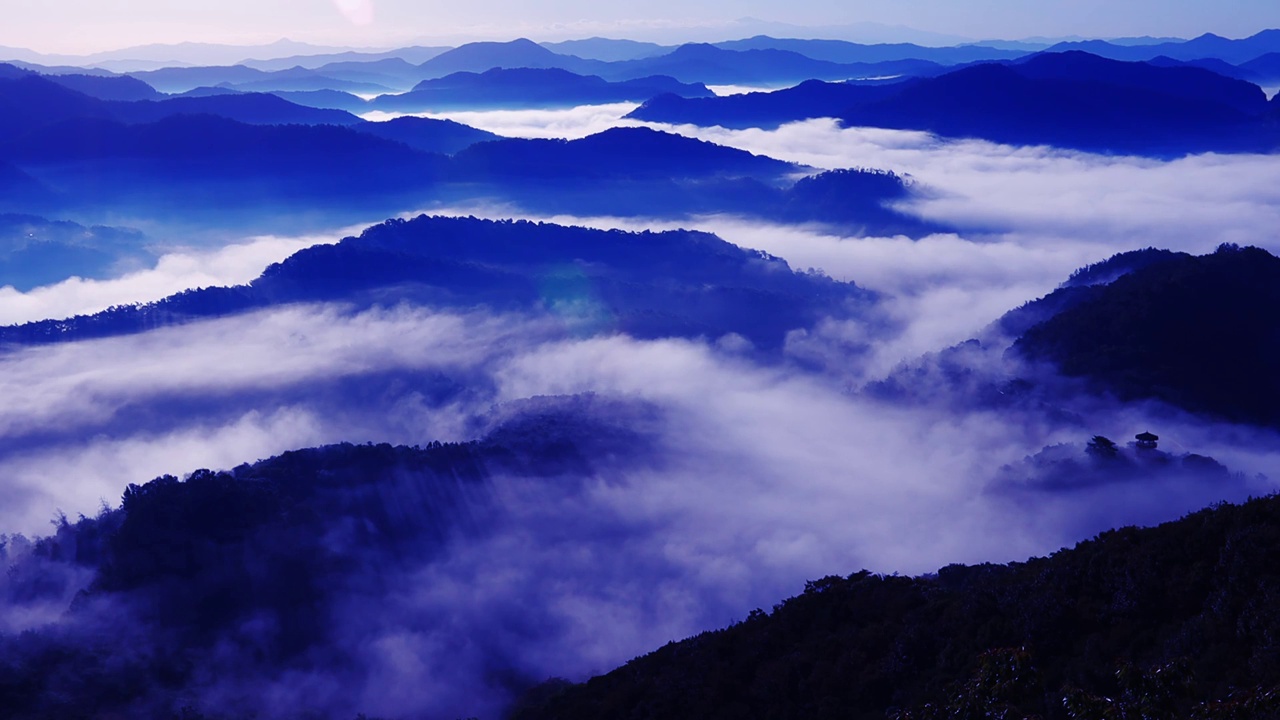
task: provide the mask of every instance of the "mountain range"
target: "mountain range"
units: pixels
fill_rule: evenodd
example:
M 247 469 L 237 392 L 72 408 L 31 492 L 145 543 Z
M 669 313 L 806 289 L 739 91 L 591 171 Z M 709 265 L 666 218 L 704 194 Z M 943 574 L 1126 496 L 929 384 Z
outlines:
M 1258 248 L 1226 246 L 1206 256 L 1165 255 L 1110 282 L 1079 288 L 1059 312 L 1025 331 L 1011 351 L 1030 360 L 1049 361 L 1068 376 L 1086 378 L 1094 389 L 1128 400 L 1153 398 L 1190 411 L 1234 421 L 1274 427 L 1280 426 L 1280 388 L 1269 368 L 1280 359 L 1280 342 L 1273 331 L 1280 323 L 1274 312 L 1280 305 L 1275 289 L 1280 278 L 1280 259 Z
M 829 176 L 820 183 L 825 192 L 811 192 L 817 185 L 794 186 L 799 167 L 745 152 L 647 128 L 616 128 L 574 141 L 505 139 L 448 121 L 417 117 L 369 123 L 345 111 L 304 107 L 267 93 L 223 93 L 130 102 L 99 100 L 38 75 L 17 71 L 13 79 L 0 79 L 0 128 L 9 134 L 0 144 L 0 160 L 15 167 L 9 180 L 15 193 L 0 200 L 0 209 L 53 216 L 68 212 L 124 211 L 221 225 L 271 221 L 272 207 L 313 208 L 327 217 L 353 219 L 375 212 L 388 214 L 436 203 L 498 201 L 546 212 L 674 217 L 725 211 L 783 221 L 827 223 L 854 232 L 924 234 L 937 227 L 888 208 L 888 203 L 906 198 L 911 190 L 897 176 L 869 173 Z M 563 75 L 572 87 L 610 88 L 608 82 Z M 531 70 L 489 73 L 513 79 L 559 72 Z M 217 202 L 193 208 L 187 199 L 197 191 Z M 845 195 L 829 191 L 839 185 Z
M 582 76 L 562 69 L 494 68 L 481 73 L 460 72 L 436 79 L 423 80 L 406 93 L 384 95 L 366 103 L 369 110 L 412 112 L 458 109 L 569 107 L 594 104 L 641 102 L 660 94 L 669 93 L 684 97 L 715 97 L 702 83 L 685 84 L 668 77 L 656 76 L 613 82 L 594 76 Z
M 1121 528 L 1045 557 L 1005 565 L 947 566 L 930 575 L 912 578 L 860 572 L 811 580 L 800 594 L 726 628 L 673 643 L 581 684 L 553 680 L 530 692 L 511 717 L 517 720 L 611 718 L 809 718 L 833 715 L 870 720 L 885 718 L 1037 717 L 1058 718 L 1138 717 L 1273 718 L 1280 667 L 1274 661 L 1275 616 L 1265 610 L 1276 594 L 1275 559 L 1280 547 L 1280 502 L 1273 496 L 1239 505 L 1221 505 L 1155 528 Z M 1162 716 L 1141 708 L 1162 707 Z
M 248 286 L 192 290 L 151 304 L 117 307 L 96 315 L 44 321 L 0 329 L 0 345 L 39 344 L 134 333 L 154 327 L 299 302 L 342 302 L 362 305 L 410 302 L 466 310 L 482 305 L 493 310 L 551 314 L 589 332 L 624 332 L 639 337 L 719 337 L 735 333 L 766 354 L 779 351 L 789 330 L 813 325 L 831 313 L 859 315 L 875 304 L 875 295 L 850 283 L 837 282 L 820 275 L 795 272 L 778 258 L 734 246 L 710 234 L 690 232 L 628 233 L 532 223 L 421 216 L 411 221 L 388 221 L 336 244 L 308 248 L 269 268 Z
M 494 720 L 803 720 L 1280 720 L 1280 499 L 1270 478 L 1280 422 L 1280 260 L 1267 249 L 1218 242 L 1249 235 L 1265 244 L 1280 106 L 1259 84 L 1280 76 L 1280 30 L 1241 39 L 1026 40 L 936 47 L 768 37 L 675 45 L 605 39 L 348 49 L 302 45 L 144 47 L 95 59 L 110 69 L 0 64 L 0 294 L 8 315 L 41 319 L 0 327 L 0 474 L 6 490 L 0 548 L 0 717 L 27 720 L 88 716 L 224 720 L 246 718 L 483 717 Z M 815 163 L 899 162 L 921 177 L 870 167 L 822 170 L 778 157 Z M 483 126 L 552 137 L 513 137 L 412 113 L 457 112 Z M 163 63 L 169 52 L 210 63 Z
M 930 131 L 946 137 L 977 138 L 1016 145 L 1041 144 L 1100 152 L 1172 155 L 1211 151 L 1272 152 L 1280 143 L 1273 104 L 1258 86 L 1199 67 L 1114 61 L 1077 51 L 1040 54 L 1007 64 L 981 63 L 937 75 L 884 84 L 805 83 L 785 90 L 709 99 L 653 98 L 631 113 L 632 118 L 656 122 L 763 128 L 814 117 L 838 117 L 847 125 Z

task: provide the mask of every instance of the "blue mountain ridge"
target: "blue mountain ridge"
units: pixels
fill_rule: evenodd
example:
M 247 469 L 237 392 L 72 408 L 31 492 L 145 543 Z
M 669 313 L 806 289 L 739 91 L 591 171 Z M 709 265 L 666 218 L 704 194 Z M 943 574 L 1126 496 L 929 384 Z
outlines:
M 249 285 L 188 291 L 154 303 L 116 308 L 94 315 L 0 328 L 0 344 L 9 346 L 60 342 L 141 332 L 155 327 L 298 302 L 345 302 L 360 306 L 406 302 L 462 310 L 483 306 L 492 310 L 555 314 L 569 312 L 564 321 L 595 333 L 623 332 L 639 337 L 718 337 L 735 332 L 766 353 L 777 353 L 790 330 L 812 326 L 824 317 L 865 316 L 878 300 L 873 292 L 820 275 L 793 271 L 784 261 L 763 253 L 738 248 L 710 234 L 687 231 L 628 233 L 537 223 L 420 216 L 412 220 L 387 220 L 339 243 L 308 248 L 271 267 Z

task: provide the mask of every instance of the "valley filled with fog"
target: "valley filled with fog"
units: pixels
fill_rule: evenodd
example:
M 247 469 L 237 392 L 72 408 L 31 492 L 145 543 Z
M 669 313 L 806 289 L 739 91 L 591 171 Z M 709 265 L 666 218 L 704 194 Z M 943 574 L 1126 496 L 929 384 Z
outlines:
M 1 668 L 48 684 L 47 695 L 0 683 L 34 718 L 61 711 L 77 686 L 103 707 L 157 716 L 189 709 L 215 717 L 502 717 L 550 677 L 580 683 L 672 642 L 737 624 L 828 575 L 930 576 L 947 565 L 1026 562 L 1126 525 L 1154 526 L 1211 506 L 1274 494 L 1280 481 L 1280 419 L 1266 409 L 1275 387 L 1259 378 L 1253 405 L 1231 383 L 1204 391 L 1155 359 L 1179 355 L 1209 378 L 1263 366 L 1275 355 L 1270 255 L 1280 254 L 1280 163 L 1257 147 L 1209 149 L 1199 131 L 1170 136 L 1189 150 L 1044 142 L 1020 144 L 817 116 L 737 128 L 636 119 L 641 102 L 342 113 L 332 126 L 312 108 L 244 89 L 263 106 L 166 111 L 174 99 L 90 101 L 12 68 L 0 81 L 4 110 L 47 96 L 53 122 L 24 105 L 20 141 L 0 143 L 4 287 L 0 288 L 0 552 L 11 570 L 0 582 Z M 1117 338 L 1151 327 L 1157 349 L 1107 345 L 1100 361 L 1087 341 L 1115 316 Z M 798 85 L 718 76 L 703 100 Z M 1208 317 L 1194 306 L 1213 295 L 1227 309 Z M 457 147 L 425 149 L 446 128 Z M 38 251 L 39 281 L 24 270 Z M 1155 432 L 1159 450 L 1134 439 Z M 617 68 L 609 83 L 635 82 Z

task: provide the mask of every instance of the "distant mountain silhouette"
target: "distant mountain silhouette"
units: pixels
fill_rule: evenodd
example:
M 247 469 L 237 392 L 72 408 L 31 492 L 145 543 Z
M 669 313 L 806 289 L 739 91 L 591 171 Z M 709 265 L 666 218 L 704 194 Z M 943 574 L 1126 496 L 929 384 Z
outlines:
M 366 122 L 353 127 L 359 132 L 402 143 L 416 150 L 424 152 L 451 155 L 477 143 L 501 139 L 498 135 L 449 120 L 405 116 L 384 122 Z
M 415 63 L 397 56 L 373 61 L 350 60 L 327 63 L 316 68 L 316 74 L 352 83 L 372 83 L 391 87 L 396 90 L 405 90 L 410 88 L 422 79 L 423 75 L 419 66 L 426 58 Z
M 777 352 L 790 330 L 808 327 L 831 315 L 859 315 L 876 302 L 875 295 L 850 283 L 837 282 L 821 275 L 794 272 L 779 258 L 733 246 L 709 234 L 685 231 L 630 233 L 530 223 L 421 216 L 411 221 L 388 220 L 338 244 L 310 247 L 269 268 L 251 285 L 188 291 L 152 304 L 114 308 L 98 315 L 0 328 L 0 344 L 44 343 L 138 332 L 151 327 L 298 301 L 338 301 L 361 304 L 394 304 L 407 301 L 461 309 L 483 305 L 494 309 L 548 312 L 582 332 L 624 332 L 641 337 L 718 337 L 735 332 L 765 352 Z
M 1013 351 L 1028 359 L 1053 362 L 1066 376 L 1085 378 L 1099 389 L 1126 399 L 1158 399 L 1182 408 L 1235 421 L 1280 427 L 1280 379 L 1273 370 L 1280 361 L 1280 260 L 1261 249 L 1224 246 L 1214 254 L 1197 257 L 1177 255 L 1135 270 L 1108 284 L 1088 286 L 1068 307 L 1027 330 L 1016 343 Z
M 195 96 L 132 101 L 103 100 L 74 90 L 61 80 L 71 76 L 46 77 L 37 75 L 25 75 L 11 80 L 0 79 L 0 129 L 7 129 L 11 137 L 44 125 L 74 118 L 104 118 L 128 124 L 149 123 L 177 115 L 210 114 L 250 124 L 312 124 L 352 125 L 362 121 L 344 111 L 317 109 L 295 104 L 270 94 L 225 92 Z M 125 77 L 106 79 L 85 76 L 90 84 L 106 80 L 123 82 L 128 95 L 134 81 Z
M 170 98 L 199 97 L 208 97 L 222 95 L 240 94 L 242 91 L 226 86 L 202 86 L 179 93 L 174 93 L 169 95 Z
M 55 202 L 55 194 L 45 185 L 21 169 L 0 159 L 0 211 L 16 212 L 21 211 L 30 211 L 52 206 Z
M 1171 67 L 1188 66 L 1201 68 L 1225 77 L 1233 78 L 1255 84 L 1261 84 L 1263 80 L 1261 76 L 1241 66 L 1236 66 L 1214 58 L 1205 58 L 1187 61 L 1173 59 L 1164 56 L 1160 56 L 1145 62 L 1151 65 L 1161 67 Z
M 299 67 L 318 69 L 328 65 L 341 65 L 348 64 L 358 66 L 390 59 L 398 59 L 415 66 L 450 49 L 448 46 L 408 46 L 380 52 L 346 51 L 299 55 L 266 59 L 245 59 L 238 64 L 269 72 Z
M 166 93 L 183 93 L 198 87 L 220 86 L 250 92 L 329 90 L 376 93 L 388 92 L 401 85 L 394 77 L 370 71 L 352 77 L 345 73 L 328 74 L 320 70 L 296 67 L 268 72 L 240 65 L 207 67 L 172 67 L 128 73 L 132 77 L 141 80 Z
M 1251 74 L 1259 82 L 1272 85 L 1280 84 L 1280 52 L 1272 52 L 1260 56 L 1238 66 L 1243 70 Z
M 0 213 L 0 286 L 11 285 L 22 291 L 73 277 L 94 278 L 141 265 L 154 259 L 154 254 L 145 248 L 146 239 L 141 232 L 129 229 L 96 226 L 90 227 L 67 221 L 52 221 L 37 216 Z
M 591 75 L 598 67 L 607 66 L 604 63 L 558 54 L 530 40 L 522 38 L 507 42 L 478 42 L 466 44 L 443 53 L 419 65 L 421 79 L 439 78 L 460 72 L 482 73 L 493 68 L 561 68 L 580 74 Z
M 585 59 L 609 62 L 639 59 L 664 54 L 675 48 L 654 43 L 629 40 L 594 37 L 584 39 L 539 43 L 545 48 L 558 54 L 575 56 Z
M 854 108 L 889 97 L 901 91 L 897 84 L 863 84 L 829 83 L 818 80 L 810 80 L 790 88 L 769 92 L 756 92 L 708 98 L 686 98 L 671 94 L 659 95 L 647 101 L 626 116 L 633 119 L 674 124 L 692 124 L 705 127 L 718 126 L 729 128 L 774 128 L 785 123 L 817 117 L 841 117 Z
M 170 67 L 146 71 L 133 72 L 128 75 L 144 82 L 162 92 L 169 93 L 181 93 L 197 87 L 230 85 L 264 79 L 270 76 L 269 73 L 240 65 L 214 67 Z
M 582 176 L 605 177 L 617 176 L 667 178 L 716 176 L 725 174 L 769 179 L 778 178 L 795 169 L 791 164 L 708 142 L 645 128 L 614 128 L 577 140 L 543 139 L 509 139 L 472 146 L 457 156 L 453 171 L 457 177 L 471 181 L 482 181 L 493 176 L 545 179 Z
M 929 47 L 908 43 L 864 44 L 832 39 L 785 39 L 761 35 L 748 38 L 714 43 L 716 47 L 727 50 L 758 50 L 769 49 L 790 51 L 813 59 L 842 64 L 859 63 L 878 63 L 907 60 L 919 60 L 948 65 L 997 60 L 1009 60 L 1024 56 L 1026 51 L 995 48 L 980 44 L 945 47 Z
M 493 68 L 558 68 L 582 75 L 595 75 L 615 82 L 657 76 L 667 76 L 686 83 L 743 84 L 766 84 L 795 83 L 810 79 L 844 80 L 850 78 L 910 74 L 935 74 L 943 68 L 938 62 L 910 58 L 868 63 L 839 63 L 814 59 L 794 51 L 771 48 L 739 50 L 698 43 L 685 44 L 658 55 L 609 62 L 559 54 L 528 40 L 522 39 L 506 43 L 484 42 L 465 45 L 435 57 L 420 66 L 423 78 L 438 78 L 458 72 L 480 73 Z
M 640 102 L 659 94 L 670 93 L 690 97 L 710 97 L 714 94 L 702 84 L 686 84 L 667 77 L 650 77 L 611 83 L 599 77 L 578 75 L 559 68 L 527 68 L 511 69 L 495 68 L 481 73 L 460 72 L 441 78 L 424 80 L 408 92 L 396 95 L 385 95 L 369 102 L 368 107 L 375 110 L 409 111 L 501 107 L 516 108 L 552 107 L 623 102 Z
M 795 83 L 811 79 L 834 80 L 909 74 L 933 74 L 942 68 L 936 63 L 924 60 L 908 59 L 876 63 L 838 63 L 813 59 L 792 51 L 775 49 L 729 50 L 708 44 L 686 44 L 665 55 L 637 60 L 612 63 L 597 73 L 612 80 L 650 75 L 667 75 L 682 81 L 716 84 L 762 84 Z
M 360 119 L 345 111 L 307 107 L 267 93 L 234 93 L 199 97 L 178 97 L 157 101 L 143 101 L 128 103 L 112 103 L 106 107 L 112 117 L 129 124 L 155 122 L 172 116 L 202 114 L 215 115 L 247 124 L 266 125 L 300 124 L 315 125 L 354 125 L 360 123 Z
M 664 95 L 649 100 L 627 117 L 648 121 L 734 128 L 775 127 L 783 123 L 818 117 L 839 117 L 847 124 L 929 131 L 950 137 L 973 137 L 1014 144 L 1046 144 L 1087 150 L 1169 155 L 1206 151 L 1271 151 L 1280 146 L 1280 128 L 1265 119 L 1270 110 L 1265 94 L 1254 84 L 1175 61 L 1162 64 L 1118 62 L 1080 52 L 1038 54 L 1014 63 L 973 65 L 939 75 L 886 83 L 857 84 L 809 81 L 785 90 L 701 99 L 685 99 Z
M 359 96 L 346 92 L 335 90 L 309 90 L 307 91 L 274 91 L 270 94 L 295 104 L 313 108 L 341 110 L 354 114 L 366 113 L 370 110 L 369 103 Z M 203 89 L 189 91 L 187 95 L 198 92 Z
M 349 223 L 372 214 L 384 216 L 417 204 L 438 181 L 446 158 L 413 150 L 406 145 L 335 125 L 248 125 L 212 115 L 176 115 L 151 123 L 126 125 L 113 120 L 91 117 L 75 118 L 43 126 L 0 143 L 0 161 L 7 160 L 60 192 L 50 212 L 110 210 L 119 215 L 139 214 L 163 221 L 209 227 L 241 227 L 246 224 L 285 230 L 278 224 L 293 216 L 292 225 L 309 213 L 324 224 Z
M 1238 66 L 1267 53 L 1280 52 L 1280 29 L 1267 29 L 1243 39 L 1229 39 L 1210 33 L 1182 42 L 1130 45 L 1119 45 L 1100 40 L 1061 43 L 1048 48 L 1050 52 L 1078 50 L 1113 59 L 1131 61 L 1145 61 L 1160 56 L 1186 61 L 1212 57 Z
M 162 94 L 144 82 L 128 76 L 117 76 L 105 77 L 93 75 L 71 74 L 47 76 L 55 83 L 98 99 L 112 101 L 127 101 L 158 100 L 163 98 Z
M 29 76 L 36 73 L 32 71 L 11 63 L 0 63 L 0 80 L 13 80 Z
M 112 116 L 105 102 L 68 88 L 40 76 L 20 72 L 12 77 L 0 79 L 0 143 L 44 125 L 74 118 L 107 118 Z
M 1186 100 L 1224 105 L 1249 115 L 1263 112 L 1267 98 L 1257 86 L 1251 83 L 1233 79 L 1203 68 L 1187 67 L 1160 67 L 1152 64 L 1119 62 L 1080 52 L 1038 54 L 1013 65 L 1019 74 L 1027 78 L 1061 80 L 1085 83 L 1099 83 L 1157 93 Z
M 494 200 L 541 212 L 676 218 L 709 213 L 732 213 L 783 222 L 815 222 L 855 233 L 923 234 L 939 228 L 885 208 L 888 203 L 905 198 L 908 190 L 896 176 L 888 183 L 874 173 L 841 177 L 848 193 L 806 193 L 810 185 L 791 187 L 802 168 L 745 152 L 647 128 L 618 128 L 574 141 L 502 139 L 455 123 L 417 119 L 370 124 L 342 111 L 302 107 L 270 94 L 218 93 L 153 101 L 107 102 L 79 94 L 37 75 L 0 81 L 0 102 L 10 102 L 12 112 L 0 116 L 13 132 L 0 140 L 0 157 L 22 171 L 31 192 L 41 184 L 61 190 L 52 203 L 29 207 L 10 198 L 9 210 L 61 214 L 78 209 L 138 212 L 191 223 L 234 224 L 288 217 L 279 210 L 310 208 L 337 222 L 354 222 L 349 213 L 393 214 L 410 208 Z M 611 87 L 632 85 L 550 72 L 592 85 Z M 183 196 L 195 191 L 208 193 L 212 202 L 193 206 Z M 35 102 L 44 102 L 45 115 L 25 111 Z M 514 71 L 514 77 L 548 71 Z
M 847 124 L 929 131 L 950 137 L 972 137 L 1013 144 L 1044 144 L 1094 151 L 1172 155 L 1208 151 L 1273 151 L 1280 143 L 1280 134 L 1259 115 L 1251 115 L 1235 106 L 1256 107 L 1263 94 L 1258 88 L 1193 67 L 1131 67 L 1074 54 L 1043 55 L 1024 65 L 983 64 L 907 84 L 894 96 L 852 110 L 843 118 Z
M 782 223 L 806 222 L 825 225 L 850 234 L 904 234 L 915 237 L 945 229 L 887 208 L 889 203 L 906 199 L 911 191 L 900 176 L 876 171 L 841 171 L 824 173 L 793 184 L 787 176 L 800 170 L 794 165 L 697 140 L 644 128 L 617 128 L 575 141 L 511 139 L 473 145 L 455 156 L 449 175 L 470 196 L 493 196 L 540 212 L 655 217 L 678 217 L 728 212 Z
M 247 92 L 298 92 L 327 90 L 353 93 L 374 94 L 390 93 L 398 88 L 394 84 L 366 81 L 349 81 L 325 75 L 313 74 L 290 77 L 289 71 L 280 71 L 267 78 L 259 80 L 237 83 L 227 83 L 226 87 Z

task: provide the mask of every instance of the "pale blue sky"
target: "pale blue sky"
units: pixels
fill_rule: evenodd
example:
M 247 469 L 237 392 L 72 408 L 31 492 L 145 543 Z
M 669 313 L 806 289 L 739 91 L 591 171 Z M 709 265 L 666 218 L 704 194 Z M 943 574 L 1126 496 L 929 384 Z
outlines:
M 455 39 L 467 37 L 558 39 L 596 35 L 670 41 L 717 33 L 734 35 L 732 21 L 745 16 L 800 25 L 840 25 L 864 22 L 903 25 L 931 32 L 975 38 L 1082 35 L 1100 37 L 1144 34 L 1190 36 L 1207 31 L 1238 38 L 1280 24 L 1280 0 L 787 0 L 648 0 L 644 2 L 612 3 L 589 0 L 225 0 L 190 2 L 183 0 L 4 0 L 0 45 L 27 47 L 48 52 L 89 52 L 145 43 L 193 41 L 261 44 L 283 37 L 316 43 L 357 46 L 387 46 L 426 39 Z

